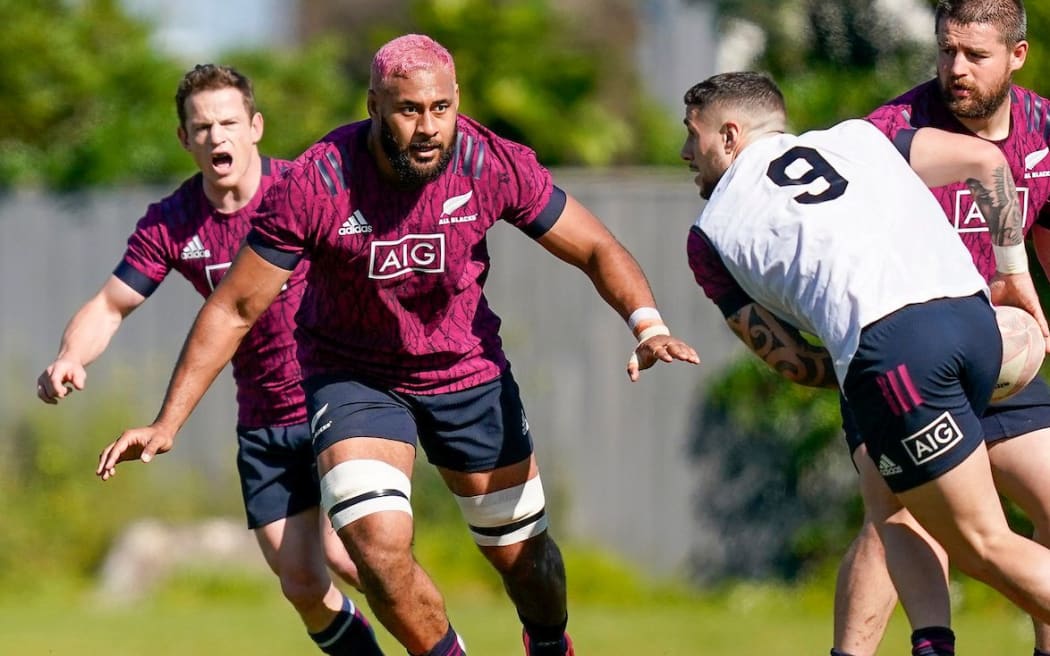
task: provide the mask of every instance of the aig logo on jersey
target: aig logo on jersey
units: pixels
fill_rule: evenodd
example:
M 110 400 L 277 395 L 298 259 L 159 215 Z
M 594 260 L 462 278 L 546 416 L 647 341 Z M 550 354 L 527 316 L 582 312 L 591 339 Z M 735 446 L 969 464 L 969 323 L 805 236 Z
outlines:
M 952 448 L 961 440 L 963 436 L 954 419 L 949 412 L 945 412 L 931 423 L 916 433 L 904 439 L 902 443 L 916 465 L 921 465 L 944 454 Z
M 955 195 L 954 224 L 958 233 L 987 232 L 989 228 L 986 220 L 977 203 L 974 202 L 971 192 L 965 189 L 957 190 Z M 1022 213 L 1023 225 L 1027 225 L 1028 201 L 1028 187 L 1017 187 L 1019 203 Z
M 369 277 L 373 279 L 388 279 L 403 275 L 413 271 L 425 273 L 442 273 L 445 269 L 445 234 L 428 234 L 426 235 L 408 235 L 396 241 L 372 241 L 369 268 Z

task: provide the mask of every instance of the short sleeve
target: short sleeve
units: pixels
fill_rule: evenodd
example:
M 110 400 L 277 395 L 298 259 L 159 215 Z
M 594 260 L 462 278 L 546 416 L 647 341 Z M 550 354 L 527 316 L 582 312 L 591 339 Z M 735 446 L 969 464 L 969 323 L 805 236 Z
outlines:
M 690 231 L 687 242 L 687 253 L 689 265 L 699 286 L 703 289 L 705 295 L 715 303 L 726 318 L 730 316 L 752 301 L 751 297 L 743 290 L 729 272 L 722 260 L 698 227 L 694 226 Z
M 899 102 L 892 102 L 883 105 L 872 111 L 866 118 L 871 123 L 880 131 L 893 141 L 898 137 L 898 133 L 903 131 L 914 132 L 915 130 L 911 120 L 911 110 L 910 105 Z
M 311 179 L 310 172 L 316 168 L 301 163 L 311 161 L 308 153 L 280 176 L 267 191 L 252 221 L 252 226 L 247 241 L 254 251 L 273 265 L 292 270 L 308 249 L 310 236 L 316 232 L 312 225 L 314 219 L 313 212 L 316 180 Z
M 115 276 L 140 294 L 147 297 L 152 294 L 172 269 L 171 252 L 171 239 L 163 221 L 161 204 L 153 204 L 147 211 L 146 215 L 139 220 L 133 233 L 129 236 L 125 253 L 121 261 L 113 272 Z
M 561 215 L 566 203 L 565 192 L 554 186 L 550 172 L 538 162 L 533 151 L 519 144 L 496 138 L 491 142 L 498 164 L 495 173 L 499 187 L 499 195 L 502 207 L 500 218 L 512 224 L 533 238 L 542 237 L 556 222 Z

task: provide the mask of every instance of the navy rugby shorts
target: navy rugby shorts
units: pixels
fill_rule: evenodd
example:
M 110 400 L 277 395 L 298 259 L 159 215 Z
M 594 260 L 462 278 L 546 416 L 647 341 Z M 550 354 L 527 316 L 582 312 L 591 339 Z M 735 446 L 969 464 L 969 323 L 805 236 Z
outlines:
M 990 446 L 994 443 L 1044 429 L 1050 428 L 1050 387 L 1042 377 L 1037 376 L 1031 383 L 1018 393 L 1003 401 L 989 405 L 983 413 L 981 421 L 985 442 Z M 864 442 L 844 398 L 840 396 L 840 401 L 845 439 L 851 455 Z
M 460 472 L 487 471 L 522 461 L 533 453 L 533 445 L 518 386 L 508 368 L 498 379 L 464 390 L 445 394 L 423 395 L 398 392 L 349 376 L 316 376 L 304 381 L 315 453 L 319 454 L 335 442 L 356 437 L 378 437 L 422 446 L 429 462 L 437 466 Z
M 290 426 L 249 429 L 241 427 L 237 428 L 238 442 L 237 466 L 249 529 L 255 529 L 277 520 L 292 516 L 319 504 L 320 498 L 318 475 L 308 425 L 304 423 Z
M 984 440 L 981 420 L 998 375 L 1001 358 L 1001 343 L 993 310 L 982 294 L 963 298 L 941 299 L 907 306 L 865 327 L 843 386 L 848 405 L 872 460 L 893 492 L 903 492 L 941 476 L 965 460 Z

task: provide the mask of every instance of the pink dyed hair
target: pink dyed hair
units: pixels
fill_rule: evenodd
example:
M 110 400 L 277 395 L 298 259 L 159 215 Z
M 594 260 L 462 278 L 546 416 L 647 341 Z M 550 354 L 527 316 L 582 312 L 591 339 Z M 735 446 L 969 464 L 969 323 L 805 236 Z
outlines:
M 428 36 L 417 34 L 407 34 L 389 41 L 377 51 L 372 61 L 371 70 L 370 88 L 374 90 L 385 81 L 393 77 L 405 77 L 413 71 L 435 67 L 444 68 L 450 71 L 455 80 L 455 66 L 452 56 L 446 48 Z

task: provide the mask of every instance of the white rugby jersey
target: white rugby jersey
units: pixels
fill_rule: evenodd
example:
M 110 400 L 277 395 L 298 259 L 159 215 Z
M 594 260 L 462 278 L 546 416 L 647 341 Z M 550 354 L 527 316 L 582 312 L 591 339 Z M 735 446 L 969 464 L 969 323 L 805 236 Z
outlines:
M 867 121 L 850 120 L 823 131 L 765 137 L 747 146 L 722 178 L 695 224 L 716 250 L 732 277 L 752 299 L 796 327 L 819 337 L 832 356 L 840 383 L 844 378 L 856 349 L 862 328 L 904 306 L 937 298 L 969 296 L 987 288 L 964 245 L 945 220 L 937 201 L 889 140 Z

